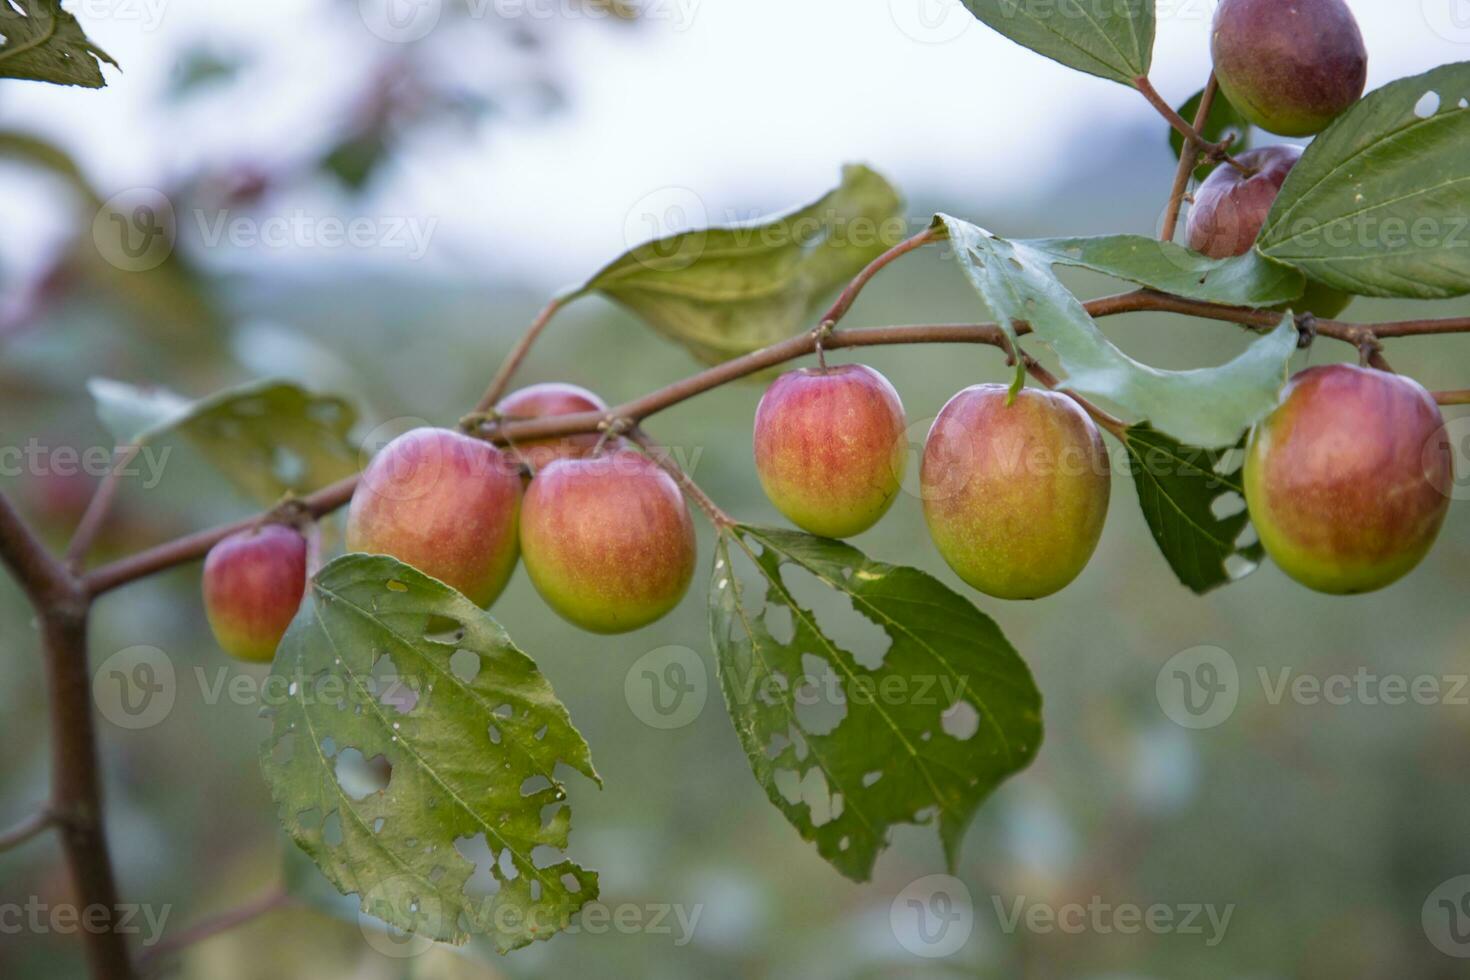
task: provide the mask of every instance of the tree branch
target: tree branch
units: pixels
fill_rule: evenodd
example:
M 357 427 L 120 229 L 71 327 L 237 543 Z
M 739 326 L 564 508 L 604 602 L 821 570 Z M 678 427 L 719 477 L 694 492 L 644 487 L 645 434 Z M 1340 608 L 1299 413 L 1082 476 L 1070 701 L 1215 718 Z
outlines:
M 1209 141 L 1203 138 L 1196 125 L 1192 125 L 1187 121 L 1162 98 L 1145 75 L 1133 80 L 1135 86 L 1145 98 L 1184 139 L 1187 146 L 1192 142 L 1213 157 L 1217 157 L 1244 174 L 1249 175 L 1255 171 L 1239 162 L 1227 152 L 1224 144 Z
M 15 848 L 55 826 L 55 821 L 49 807 L 38 811 L 0 834 L 0 853 Z
M 115 452 L 112 466 L 94 492 L 66 550 L 64 560 L 68 567 L 74 571 L 80 570 L 97 536 L 104 526 L 121 479 L 122 471 L 138 454 L 140 446 L 134 446 Z
M 554 316 L 581 293 L 572 293 L 552 299 L 539 313 L 527 330 L 507 356 L 498 370 L 490 385 L 474 409 L 476 413 L 489 412 L 505 393 L 514 375 L 529 353 L 531 348 Z
M 1470 389 L 1454 391 L 1446 391 L 1434 393 L 1436 400 L 1440 405 L 1451 406 L 1470 405 Z
M 0 559 L 38 609 L 54 595 L 64 592 L 67 587 L 67 572 L 50 554 L 20 517 L 4 495 L 0 493 Z
M 140 952 L 138 960 L 140 967 L 146 967 L 167 956 L 235 928 L 287 904 L 291 897 L 284 886 L 279 886 L 253 900 L 210 919 L 205 920 Z
M 1181 151 L 1179 164 L 1166 209 L 1163 225 L 1158 237 L 1163 241 L 1170 242 L 1174 240 L 1183 199 L 1190 180 L 1197 167 L 1201 144 L 1185 135 Z M 1200 104 L 1193 123 L 1193 128 L 1197 133 L 1202 131 L 1207 122 L 1218 88 L 1217 76 L 1212 72 L 1202 95 Z

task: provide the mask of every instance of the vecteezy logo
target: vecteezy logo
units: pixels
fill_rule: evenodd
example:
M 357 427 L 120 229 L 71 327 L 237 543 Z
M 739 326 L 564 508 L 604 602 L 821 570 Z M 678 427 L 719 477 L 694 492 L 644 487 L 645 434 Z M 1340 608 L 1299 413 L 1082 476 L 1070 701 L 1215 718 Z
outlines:
M 632 251 L 634 260 L 646 266 L 666 271 L 677 271 L 693 265 L 704 253 L 708 238 L 708 214 L 702 199 L 691 189 L 680 187 L 666 187 L 649 193 L 633 204 L 626 217 L 624 231 L 625 244 Z
M 1426 23 L 1434 33 L 1444 39 L 1455 43 L 1470 44 L 1470 0 L 1421 0 L 1422 13 Z
M 916 41 L 927 44 L 944 44 L 959 38 L 975 24 L 974 18 L 962 8 L 958 0 L 889 0 L 890 17 L 903 34 Z
M 367 29 L 380 39 L 395 43 L 408 43 L 419 40 L 428 35 L 437 24 L 442 13 L 442 0 L 359 0 L 359 15 Z
M 637 659 L 625 675 L 625 698 L 634 715 L 649 727 L 666 730 L 680 728 L 692 723 L 702 712 L 708 696 L 708 675 L 703 661 L 695 651 L 684 646 L 672 645 L 652 650 Z
M 1435 948 L 1446 955 L 1457 958 L 1470 958 L 1470 875 L 1461 875 L 1443 882 L 1426 899 L 1421 911 L 1421 922 L 1426 935 Z
M 358 917 L 360 930 L 370 946 L 383 955 L 397 959 L 416 957 L 434 947 L 433 935 L 442 933 L 445 920 L 443 904 L 438 895 L 424 892 L 422 880 L 411 876 L 396 876 L 382 880 L 363 893 Z M 403 923 L 409 923 L 411 927 L 404 929 Z
M 100 712 L 107 720 L 123 729 L 138 730 L 149 728 L 162 722 L 172 710 L 177 692 L 176 675 L 170 658 L 159 648 L 140 645 L 123 649 L 111 655 L 99 666 L 93 676 L 92 688 L 94 700 Z
M 1423 450 L 1423 467 L 1426 474 L 1442 473 L 1445 440 L 1448 444 L 1453 468 L 1446 485 L 1438 487 L 1453 500 L 1470 500 L 1470 416 L 1460 416 L 1446 421 L 1441 430 L 1433 435 L 1426 443 Z
M 93 241 L 103 259 L 118 269 L 131 272 L 148 271 L 162 264 L 173 251 L 177 230 L 175 212 L 169 199 L 161 192 L 153 188 L 139 187 L 120 192 L 107 200 L 95 214 L 92 229 Z
M 1198 646 L 1177 653 L 1166 662 L 1157 675 L 1156 696 L 1164 714 L 1181 727 L 1193 729 L 1209 729 L 1224 723 L 1233 713 L 1238 702 L 1240 688 L 1238 670 L 1234 660 L 1226 650 L 1212 646 Z
M 890 923 L 894 936 L 907 951 L 923 958 L 940 958 L 952 955 L 961 949 L 969 939 L 974 926 L 974 911 L 970 892 L 963 882 L 950 875 L 936 874 L 921 878 L 911 883 L 896 896 L 890 907 Z

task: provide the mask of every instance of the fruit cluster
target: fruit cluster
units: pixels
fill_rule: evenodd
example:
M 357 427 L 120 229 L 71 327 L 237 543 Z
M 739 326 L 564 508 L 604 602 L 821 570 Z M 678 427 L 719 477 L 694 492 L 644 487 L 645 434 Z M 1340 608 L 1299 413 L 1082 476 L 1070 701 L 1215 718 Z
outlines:
M 369 464 L 351 501 L 346 534 L 350 550 L 395 556 L 487 607 L 499 596 L 521 558 L 537 591 L 564 619 L 593 632 L 618 633 L 649 625 L 678 604 L 693 578 L 695 542 L 689 510 L 674 479 L 651 459 L 616 440 L 592 434 L 520 444 L 506 450 L 458 431 L 422 428 L 394 440 Z M 1288 574 L 1315 590 L 1344 594 L 1380 589 L 1411 571 L 1428 552 L 1449 510 L 1452 450 L 1434 398 L 1414 381 L 1366 367 L 1311 368 L 1292 379 L 1277 410 L 1251 433 L 1243 476 L 1248 509 L 1265 549 Z M 1111 495 L 1108 456 L 1097 426 L 1079 401 L 1048 391 L 978 384 L 950 398 L 928 433 L 918 480 L 924 515 L 937 550 L 961 579 L 994 598 L 1033 599 L 1056 593 L 1080 575 L 1098 545 Z M 754 457 L 759 480 L 774 506 L 793 523 L 815 535 L 840 539 L 868 530 L 888 511 L 899 494 L 908 456 L 903 405 L 892 385 L 871 367 L 822 367 L 785 373 L 764 393 L 754 422 Z M 1219 87 L 1245 119 L 1268 131 L 1292 137 L 1317 134 L 1363 95 L 1367 54 L 1355 19 L 1341 0 L 1221 0 L 1214 20 L 1212 50 Z M 225 539 L 209 554 L 204 577 L 205 605 L 221 646 L 244 659 L 268 660 L 300 604 L 307 573 L 307 543 L 295 528 L 269 524 Z M 1189 247 L 1215 259 L 1242 255 L 1252 248 L 1285 181 L 1303 153 L 1296 145 L 1273 145 L 1225 158 L 1195 194 L 1187 225 Z M 568 384 L 545 384 L 517 391 L 495 407 L 503 419 L 609 411 L 597 395 Z M 1310 281 L 1297 310 L 1335 317 L 1351 297 Z

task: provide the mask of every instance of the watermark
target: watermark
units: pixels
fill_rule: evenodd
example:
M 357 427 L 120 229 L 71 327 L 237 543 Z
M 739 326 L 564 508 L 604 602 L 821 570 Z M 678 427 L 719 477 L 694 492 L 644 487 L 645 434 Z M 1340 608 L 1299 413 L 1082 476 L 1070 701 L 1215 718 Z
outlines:
M 649 727 L 662 730 L 678 729 L 693 723 L 701 714 L 707 702 L 709 691 L 708 673 L 703 660 L 695 651 L 685 646 L 669 645 L 649 651 L 633 662 L 625 677 L 624 688 L 625 700 L 635 717 Z
M 170 657 L 158 647 L 139 645 L 122 649 L 101 662 L 92 678 L 93 697 L 103 718 L 125 730 L 142 730 L 161 724 L 170 716 L 183 689 L 191 686 L 200 703 L 210 707 L 226 704 L 242 707 L 275 708 L 290 704 L 314 708 L 355 709 L 384 705 L 405 714 L 424 704 L 433 691 L 432 680 L 409 675 L 369 673 L 353 679 L 336 673 L 271 672 L 262 676 L 225 665 L 211 668 L 196 665 L 181 674 Z
M 142 478 L 141 487 L 146 490 L 154 489 L 161 481 L 172 447 L 132 446 L 49 446 L 32 436 L 22 446 L 0 446 L 0 476 L 6 477 L 67 478 L 85 476 L 100 479 L 115 471 L 119 478 Z
M 34 934 L 39 935 L 115 934 L 141 937 L 139 943 L 143 948 L 155 945 L 162 936 L 173 906 L 130 903 L 77 905 L 68 903 L 51 904 L 36 896 L 29 896 L 25 902 L 0 902 L 0 935 Z
M 1295 220 L 1285 230 L 1285 235 L 1276 237 L 1276 242 L 1291 241 L 1293 253 L 1325 255 L 1351 250 L 1355 253 L 1367 250 L 1386 260 L 1392 258 L 1394 252 L 1442 251 L 1470 249 L 1470 216 L 1446 214 L 1421 216 L 1412 220 L 1397 216 L 1380 216 L 1364 213 L 1325 221 L 1306 217 Z
M 1426 897 L 1421 910 L 1421 923 L 1426 936 L 1434 947 L 1445 955 L 1456 958 L 1470 958 L 1470 874 L 1454 877 L 1440 884 Z
M 1470 674 L 1419 674 L 1381 673 L 1362 665 L 1350 672 L 1310 673 L 1291 666 L 1272 667 L 1257 667 L 1254 677 L 1262 704 L 1273 707 L 1289 704 L 1302 707 L 1358 705 L 1368 707 L 1470 707 Z M 1174 655 L 1160 670 L 1156 679 L 1156 693 L 1162 710 L 1173 722 L 1189 729 L 1209 729 L 1225 723 L 1233 715 L 1245 691 L 1235 660 L 1227 651 L 1215 646 L 1198 646 Z
M 398 876 L 381 881 L 364 893 L 359 913 L 359 926 L 366 940 L 375 950 L 393 958 L 412 958 L 433 948 L 432 936 L 446 934 L 452 916 L 464 915 L 469 921 L 492 927 L 501 933 L 546 936 L 554 933 L 598 935 L 612 934 L 666 937 L 677 948 L 691 943 L 704 910 L 703 904 L 648 902 L 606 903 L 594 900 L 578 908 L 536 903 L 526 906 L 499 902 L 496 896 L 465 900 L 463 908 L 447 909 L 437 895 L 423 891 L 421 879 L 409 876 Z
M 1433 33 L 1445 40 L 1460 44 L 1470 44 L 1470 0 L 1421 0 L 1421 10 L 1424 21 Z
M 960 879 L 945 874 L 933 874 L 913 881 L 895 896 L 889 910 L 890 927 L 894 936 L 902 947 L 913 955 L 927 959 L 945 958 L 953 955 L 965 946 L 973 932 L 975 913 L 970 891 Z
M 889 0 L 889 15 L 900 32 L 914 41 L 929 45 L 946 44 L 965 36 L 970 30 L 983 27 L 981 21 L 967 10 L 960 0 Z M 1135 20 L 1142 12 L 1144 0 L 999 0 L 991 6 L 999 16 L 1001 24 L 1012 21 L 1033 22 L 1045 20 L 1054 24 L 1059 21 L 1076 20 L 1095 25 L 1104 19 L 1117 17 Z M 1175 20 L 1207 23 L 1213 16 L 1215 0 L 1158 0 L 1154 11 L 1156 20 Z
M 85 23 L 107 20 L 136 25 L 145 33 L 151 33 L 159 28 L 171 0 L 62 0 L 61 7 Z
M 1431 436 L 1424 446 L 1422 460 L 1424 472 L 1431 475 L 1443 472 L 1443 459 L 1447 442 L 1452 464 L 1448 478 L 1438 488 L 1452 499 L 1457 501 L 1470 500 L 1470 414 L 1445 420 L 1443 427 Z
M 1022 931 L 1041 935 L 1059 933 L 1066 935 L 1134 935 L 1142 933 L 1201 937 L 1206 948 L 1214 948 L 1224 940 L 1236 907 L 1233 903 L 1220 906 L 1210 903 L 1155 903 L 1144 905 L 1133 903 L 1112 903 L 1095 894 L 1086 903 L 1072 902 L 1058 905 L 1032 901 L 1021 895 L 1007 901 L 992 895 L 992 902 L 1000 929 L 1008 936 Z
M 400 253 L 410 261 L 419 261 L 427 254 L 438 225 L 437 216 L 377 215 L 344 216 L 314 213 L 301 207 L 282 214 L 260 216 L 235 212 L 228 208 L 213 209 L 193 208 L 186 214 L 202 248 L 212 249 L 227 246 L 242 249 L 304 249 L 326 251 L 355 250 Z M 167 260 L 176 247 L 181 230 L 179 215 L 170 199 L 156 188 L 136 187 L 117 193 L 101 206 L 94 217 L 92 228 L 93 243 L 104 260 L 122 271 L 141 272 L 152 270 Z
M 637 19 L 657 23 L 676 32 L 685 32 L 692 26 L 702 0 L 639 0 L 617 4 L 587 0 L 462 0 L 457 11 L 471 20 L 544 21 Z M 359 0 L 359 16 L 370 33 L 389 43 L 410 43 L 424 39 L 438 26 L 445 11 L 444 0 Z

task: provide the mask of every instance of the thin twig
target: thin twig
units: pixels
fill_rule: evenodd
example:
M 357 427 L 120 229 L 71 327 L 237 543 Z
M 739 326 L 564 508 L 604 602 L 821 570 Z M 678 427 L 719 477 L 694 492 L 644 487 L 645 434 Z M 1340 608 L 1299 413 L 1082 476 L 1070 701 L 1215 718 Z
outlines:
M 738 523 L 719 507 L 682 467 L 675 462 L 667 451 L 656 443 L 640 428 L 634 427 L 628 434 L 628 438 L 640 446 L 651 460 L 672 477 L 709 518 L 717 532 L 733 526 Z
M 1177 231 L 1178 220 L 1184 196 L 1192 176 L 1197 167 L 1201 145 L 1186 135 L 1183 139 L 1179 164 L 1166 209 L 1163 226 L 1159 234 L 1161 241 L 1172 242 Z M 1218 89 L 1216 75 L 1212 72 L 1202 94 L 1201 101 L 1192 125 L 1196 132 L 1201 132 L 1206 124 Z
M 242 925 L 287 904 L 291 898 L 284 886 L 279 886 L 243 905 L 212 918 L 207 919 L 140 951 L 138 961 L 140 967 L 147 967 L 165 957 Z
M 1216 156 L 1245 175 L 1252 175 L 1255 171 L 1241 163 L 1229 154 L 1223 144 L 1204 139 L 1197 128 L 1186 120 L 1162 98 L 1146 76 L 1142 76 L 1133 80 L 1135 86 L 1145 98 L 1175 130 L 1183 136 L 1187 144 L 1192 141 L 1202 150 L 1210 154 L 1212 158 Z
M 74 571 L 81 568 L 97 536 L 103 529 L 124 470 L 137 455 L 141 447 L 136 445 L 115 450 L 112 466 L 94 492 L 65 552 L 64 561 Z
M 474 410 L 480 413 L 489 412 L 505 393 L 514 375 L 529 353 L 535 342 L 554 316 L 581 293 L 571 293 L 554 298 L 540 311 L 527 330 L 504 360 L 486 391 Z
M 0 853 L 15 848 L 39 835 L 56 824 L 54 817 L 49 809 L 41 809 L 0 834 Z
M 1470 389 L 1436 392 L 1434 396 L 1439 405 L 1450 406 L 1470 405 Z

